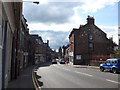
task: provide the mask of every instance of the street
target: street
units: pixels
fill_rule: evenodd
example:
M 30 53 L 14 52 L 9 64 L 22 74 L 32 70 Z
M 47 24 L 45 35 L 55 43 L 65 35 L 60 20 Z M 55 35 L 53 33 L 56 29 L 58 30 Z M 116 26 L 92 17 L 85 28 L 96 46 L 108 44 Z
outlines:
M 120 83 L 119 79 L 118 81 L 118 75 L 120 74 L 115 74 L 108 72 L 100 72 L 99 69 L 83 68 L 79 68 L 64 64 L 56 64 L 46 63 L 48 64 L 40 65 L 40 66 L 37 71 L 37 75 L 41 77 L 37 79 L 39 80 L 38 81 L 42 82 L 41 88 L 118 88 L 118 86 Z

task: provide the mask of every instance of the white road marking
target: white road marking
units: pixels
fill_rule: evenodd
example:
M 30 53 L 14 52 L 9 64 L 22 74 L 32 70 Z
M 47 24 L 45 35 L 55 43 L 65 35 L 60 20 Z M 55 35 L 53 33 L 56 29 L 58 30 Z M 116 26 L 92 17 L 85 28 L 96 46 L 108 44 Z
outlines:
M 88 74 L 76 71 L 73 71 L 76 73 L 88 76 L 92 77 L 93 75 Z
M 69 69 L 63 68 L 64 70 L 71 71 Z
M 59 63 L 58 63 L 59 65 L 61 64 Z
M 91 76 L 94 76 L 89 74 L 76 71 L 73 72 L 77 73 L 88 76 L 93 77 Z M 63 69 L 67 71 L 71 71 L 71 70 L 64 68 L 56 67 L 62 69 Z M 54 66 L 56 66 L 55 64 Z
M 108 79 L 106 79 L 107 81 L 115 83 L 120 84 L 120 82 L 115 81 Z
M 54 63 L 53 66 L 56 66 Z

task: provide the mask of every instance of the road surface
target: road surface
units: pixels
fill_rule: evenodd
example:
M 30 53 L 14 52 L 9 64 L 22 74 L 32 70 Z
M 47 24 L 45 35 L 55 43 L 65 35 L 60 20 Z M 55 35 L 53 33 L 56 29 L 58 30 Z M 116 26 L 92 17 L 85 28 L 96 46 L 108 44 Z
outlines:
M 85 68 L 76 68 L 72 66 L 63 64 L 54 64 L 49 63 L 42 65 L 38 68 L 37 73 L 37 75 L 41 77 L 37 79 L 41 82 L 42 82 L 42 84 L 41 88 L 118 88 L 118 87 L 120 84 L 120 82 L 118 78 L 119 74 L 115 74 L 108 72 L 101 72 L 97 69 Z

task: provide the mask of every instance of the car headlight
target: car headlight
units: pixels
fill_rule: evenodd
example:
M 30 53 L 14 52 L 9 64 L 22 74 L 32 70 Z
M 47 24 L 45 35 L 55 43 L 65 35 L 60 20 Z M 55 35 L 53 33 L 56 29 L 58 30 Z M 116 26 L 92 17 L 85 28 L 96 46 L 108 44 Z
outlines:
M 103 66 L 103 64 L 100 64 L 100 66 Z

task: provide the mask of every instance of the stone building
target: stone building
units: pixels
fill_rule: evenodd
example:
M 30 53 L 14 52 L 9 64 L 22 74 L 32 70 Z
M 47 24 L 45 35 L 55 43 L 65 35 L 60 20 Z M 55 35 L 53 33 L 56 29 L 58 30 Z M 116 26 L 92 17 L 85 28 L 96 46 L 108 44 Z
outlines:
M 114 45 L 113 47 L 113 42 L 112 40 L 107 38 L 106 33 L 104 32 L 99 28 L 95 25 L 95 19 L 92 17 L 88 16 L 87 19 L 87 24 L 83 25 L 79 25 L 81 26 L 77 29 L 75 27 L 71 32 L 69 36 L 69 46 L 70 44 L 69 49 L 69 58 L 70 62 L 72 62 L 74 64 L 83 64 L 90 65 L 90 61 L 97 58 L 98 57 L 106 57 L 106 56 L 111 54 L 113 51 Z
M 64 49 L 60 46 L 58 50 L 58 57 L 59 59 L 64 58 L 62 56 L 63 52 L 61 51 Z
M 67 45 L 62 47 L 63 49 L 63 57 L 65 61 L 65 62 L 69 63 L 69 44 Z
M 0 23 L 1 21 L 0 26 L 0 89 L 2 88 L 6 88 L 8 86 L 8 82 L 13 78 L 15 78 L 15 75 L 16 77 L 19 71 L 18 66 L 19 68 L 19 60 L 17 56 L 18 56 L 19 51 L 18 47 L 19 47 L 18 43 L 19 45 L 18 38 L 19 38 L 18 34 L 21 28 L 21 24 L 22 8 L 22 2 L 3 2 L 0 0 Z M 10 66 L 14 66 L 14 70 L 12 67 Z
M 49 41 L 48 39 L 46 43 L 44 43 L 45 53 L 45 61 L 48 62 L 46 61 L 51 61 L 51 56 L 52 50 L 49 45 Z
M 32 45 L 34 50 L 35 60 L 34 58 L 34 63 L 38 64 L 41 63 L 49 61 L 51 58 L 51 48 L 49 46 L 49 41 L 48 39 L 46 43 L 43 42 L 42 37 L 37 35 L 38 34 L 33 34 L 35 35 L 30 35 L 32 36 L 32 40 L 33 44 Z
M 44 43 L 41 37 L 39 35 L 36 39 L 36 43 L 35 52 L 35 59 L 36 63 L 38 63 L 45 62 L 46 56 L 46 49 L 44 45 Z
M 0 0 L 0 89 L 2 89 L 2 82 L 3 84 L 2 79 L 2 54 L 3 56 L 2 52 L 3 46 L 3 41 L 2 43 L 3 39 L 3 35 L 2 24 L 2 4 Z
M 20 44 L 19 42 L 20 48 L 20 55 L 19 53 L 20 61 L 20 71 L 21 71 L 26 67 L 28 66 L 28 56 L 29 52 L 28 51 L 29 42 L 30 34 L 29 36 L 29 31 L 27 23 L 27 21 L 24 17 L 22 14 L 21 24 L 21 28 L 19 36 L 20 34 Z M 31 46 L 31 48 L 32 48 L 32 47 Z

